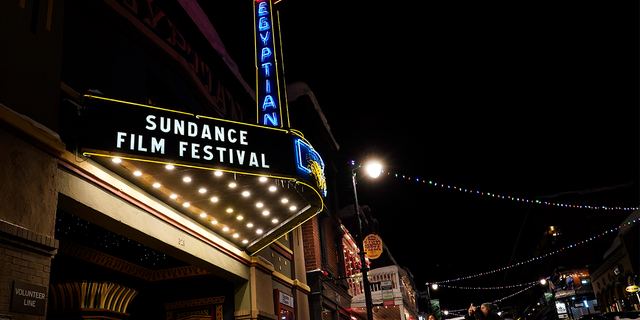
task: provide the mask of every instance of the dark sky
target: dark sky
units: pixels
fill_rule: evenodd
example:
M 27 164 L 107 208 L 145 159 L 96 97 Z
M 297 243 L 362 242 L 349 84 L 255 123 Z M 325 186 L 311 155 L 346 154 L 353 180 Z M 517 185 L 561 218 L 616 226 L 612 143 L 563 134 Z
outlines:
M 547 199 L 570 204 L 601 206 L 638 206 L 639 133 L 638 128 L 638 46 L 637 9 L 580 3 L 570 6 L 552 2 L 434 3 L 394 5 L 390 2 L 314 2 L 298 0 L 283 0 L 280 4 L 286 82 L 305 81 L 313 91 L 346 158 L 358 160 L 364 152 L 383 158 L 386 171 L 464 188 L 530 199 L 567 192 L 577 192 Z M 408 267 L 423 291 L 425 281 L 441 281 L 489 271 L 531 258 L 535 243 L 549 225 L 560 225 L 566 246 L 618 225 L 631 212 L 549 207 L 483 197 L 387 176 L 376 181 L 362 180 L 358 186 L 360 203 L 368 205 L 381 226 L 381 236 L 399 264 Z M 253 38 L 251 2 L 232 1 L 223 9 L 207 8 L 213 23 L 248 83 L 254 83 Z M 444 308 L 457 309 L 503 297 L 517 290 L 464 292 L 444 288 L 433 296 L 441 299 Z M 465 286 L 506 286 L 503 273 L 450 284 Z M 567 259 L 579 263 L 587 256 L 607 249 L 610 239 L 601 244 L 577 249 Z M 577 193 L 616 185 L 615 190 Z M 519 283 L 538 280 L 521 278 Z

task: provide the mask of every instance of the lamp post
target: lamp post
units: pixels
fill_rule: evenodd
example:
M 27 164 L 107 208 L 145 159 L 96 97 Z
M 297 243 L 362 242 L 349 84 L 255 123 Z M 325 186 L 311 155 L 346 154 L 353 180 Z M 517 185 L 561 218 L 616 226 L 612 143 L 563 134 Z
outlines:
M 433 307 L 432 309 L 432 305 L 430 291 L 429 287 L 433 288 L 434 291 L 438 289 L 438 284 L 434 283 L 429 286 L 427 286 L 427 294 L 428 306 L 429 314 L 434 316 L 435 318 Z
M 354 195 L 355 212 L 358 219 L 359 244 L 361 264 L 361 272 L 363 279 L 363 287 L 365 295 L 365 303 L 367 311 L 367 320 L 373 320 L 372 305 L 373 307 L 370 284 L 367 273 L 367 266 L 365 262 L 365 253 L 363 239 L 362 220 L 360 216 L 356 185 L 356 170 L 361 167 L 359 166 L 352 169 L 352 183 Z M 381 166 L 377 163 L 370 163 L 365 168 L 367 172 L 371 177 L 376 178 L 378 177 L 381 171 Z

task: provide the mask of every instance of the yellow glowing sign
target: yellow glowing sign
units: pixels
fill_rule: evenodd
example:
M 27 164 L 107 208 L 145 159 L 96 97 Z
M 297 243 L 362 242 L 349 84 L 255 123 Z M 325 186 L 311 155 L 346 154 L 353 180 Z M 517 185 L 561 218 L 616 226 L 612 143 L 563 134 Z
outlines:
M 366 236 L 363 242 L 363 247 L 366 254 L 369 259 L 377 259 L 382 254 L 383 250 L 383 243 L 380 237 L 371 233 L 370 235 Z

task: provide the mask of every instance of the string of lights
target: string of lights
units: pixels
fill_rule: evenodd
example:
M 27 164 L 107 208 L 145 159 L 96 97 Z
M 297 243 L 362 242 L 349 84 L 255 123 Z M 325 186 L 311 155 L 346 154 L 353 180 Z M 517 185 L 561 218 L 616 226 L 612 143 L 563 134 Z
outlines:
M 515 296 L 524 292 L 536 286 L 538 284 L 536 283 L 533 284 L 525 288 L 514 293 L 499 299 L 493 301 L 490 303 L 497 303 L 505 300 Z M 468 311 L 468 307 L 463 309 L 450 310 L 446 310 L 449 314 L 453 314 L 460 315 L 457 313 L 463 313 Z
M 552 202 L 535 199 L 530 199 L 522 197 L 517 197 L 505 195 L 501 195 L 494 193 L 464 188 L 436 182 L 430 180 L 426 180 L 397 173 L 394 173 L 383 170 L 381 172 L 386 173 L 386 176 L 430 185 L 431 186 L 456 190 L 456 191 L 484 196 L 488 196 L 494 198 L 520 202 L 561 207 L 586 209 L 603 210 L 638 210 L 640 207 L 609 206 L 600 206 L 582 205 L 568 204 L 556 202 Z M 350 162 L 353 166 L 356 162 L 351 160 Z
M 563 247 L 559 249 L 537 257 L 532 258 L 528 260 L 497 269 L 464 277 L 457 278 L 443 281 L 433 282 L 427 282 L 426 285 L 438 284 L 439 285 L 446 283 L 464 280 L 474 278 L 499 272 L 519 266 L 538 260 L 549 257 L 553 255 L 561 252 L 567 249 L 570 249 L 597 239 L 611 232 L 612 233 L 620 229 L 621 228 L 630 226 L 638 221 L 636 219 L 631 220 L 615 228 L 601 233 L 584 240 L 580 241 L 568 246 Z
M 544 280 L 539 280 L 537 281 L 536 281 L 520 284 L 505 286 L 482 287 L 474 287 L 460 286 L 448 285 L 444 284 L 438 286 L 440 287 L 452 289 L 476 290 L 495 290 L 508 289 L 515 288 L 532 285 L 538 284 L 542 282 Z

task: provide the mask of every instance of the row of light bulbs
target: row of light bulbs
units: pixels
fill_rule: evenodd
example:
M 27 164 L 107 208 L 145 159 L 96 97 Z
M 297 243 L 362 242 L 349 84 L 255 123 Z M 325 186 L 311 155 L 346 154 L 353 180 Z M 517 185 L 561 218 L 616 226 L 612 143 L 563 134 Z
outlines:
M 133 172 L 133 176 L 141 177 L 143 174 L 139 169 Z M 178 200 L 179 196 L 173 192 L 169 197 L 174 200 Z M 169 164 L 164 167 L 168 170 L 174 170 L 176 166 Z M 182 180 L 186 183 L 191 182 L 191 177 L 185 176 Z M 155 188 L 159 188 L 163 186 L 158 182 L 156 182 L 151 185 Z M 268 191 L 273 192 L 277 191 L 277 186 L 270 186 Z M 210 202 L 218 202 L 220 199 L 214 196 L 210 198 Z M 122 163 L 121 159 L 116 157 L 111 160 L 115 163 Z M 186 208 L 191 207 L 191 203 L 185 201 L 182 205 Z M 228 186 L 230 188 L 234 188 L 238 186 L 235 182 L 231 182 Z M 289 205 L 289 211 L 294 211 L 298 208 L 294 205 Z M 256 234 L 260 235 L 265 232 L 263 229 L 256 229 Z M 214 171 L 214 175 L 218 176 L 222 176 L 224 172 L 218 171 Z M 200 188 L 197 192 L 204 194 L 208 191 L 204 188 Z M 249 191 L 242 192 L 242 196 L 247 197 L 251 196 Z M 289 203 L 289 201 L 286 197 L 280 200 L 285 205 Z M 271 213 L 267 210 L 263 210 L 262 215 L 266 217 Z M 200 213 L 200 218 L 207 218 L 208 214 L 204 212 Z M 260 177 L 259 182 L 265 182 L 269 179 L 265 177 Z M 227 226 L 222 227 L 222 231 L 229 232 L 230 228 Z M 256 203 L 256 207 L 263 208 L 264 204 L 260 202 Z M 274 224 L 279 223 L 279 220 L 274 218 L 270 221 Z M 255 225 L 250 222 L 246 224 L 247 228 L 251 228 Z M 239 215 L 235 218 L 238 220 L 244 220 L 243 215 Z M 233 213 L 233 208 L 227 208 L 226 213 Z M 234 233 L 232 238 L 238 238 L 240 237 L 239 233 Z M 217 225 L 218 221 L 212 217 L 212 224 Z M 245 244 L 249 241 L 245 239 L 241 242 Z

